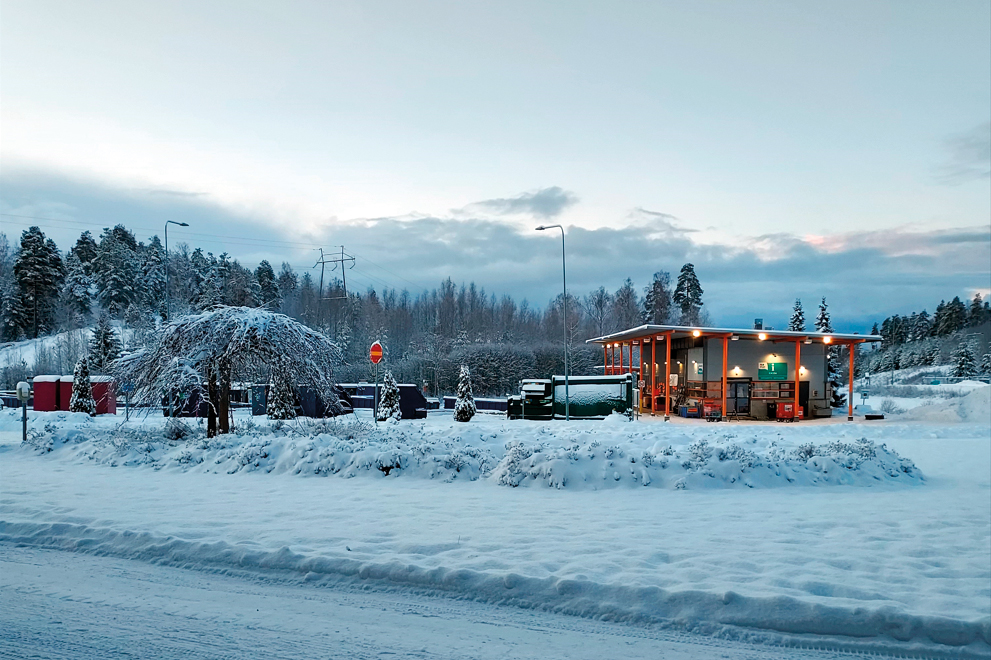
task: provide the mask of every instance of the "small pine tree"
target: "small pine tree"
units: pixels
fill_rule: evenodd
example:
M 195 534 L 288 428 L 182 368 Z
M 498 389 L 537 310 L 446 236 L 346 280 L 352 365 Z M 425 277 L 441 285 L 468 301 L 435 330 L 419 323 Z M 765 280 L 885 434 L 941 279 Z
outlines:
M 968 344 L 964 342 L 950 355 L 954 366 L 953 375 L 956 377 L 962 377 L 966 378 L 976 376 L 978 370 L 975 355 Z
M 454 417 L 456 421 L 463 422 L 469 422 L 476 413 L 476 408 L 473 396 L 470 374 L 468 366 L 463 364 L 460 369 L 459 379 L 457 391 L 457 398 L 455 404 Z
M 980 371 L 981 375 L 986 376 L 991 376 L 991 352 L 985 353 L 982 357 L 980 365 Z
M 401 420 L 400 397 L 400 390 L 391 372 L 387 371 L 384 375 L 381 393 L 381 399 L 379 403 L 377 421 L 383 421 L 390 420 L 397 423 Z
M 69 407 L 69 412 L 79 412 L 88 414 L 91 416 L 96 416 L 96 407 L 92 391 L 87 357 L 83 357 L 76 363 L 73 376 L 73 381 L 72 392 Z
M 803 307 L 800 299 L 796 299 L 788 329 L 792 331 L 802 332 L 806 330 L 806 322 Z
M 105 309 L 101 314 L 94 329 L 90 343 L 89 363 L 97 373 L 106 373 L 111 363 L 120 356 L 121 348 L 121 343 L 111 324 L 109 315 Z
M 296 418 L 295 403 L 295 397 L 292 385 L 284 367 L 278 365 L 272 368 L 271 381 L 266 406 L 266 413 L 270 419 L 279 420 L 287 420 Z

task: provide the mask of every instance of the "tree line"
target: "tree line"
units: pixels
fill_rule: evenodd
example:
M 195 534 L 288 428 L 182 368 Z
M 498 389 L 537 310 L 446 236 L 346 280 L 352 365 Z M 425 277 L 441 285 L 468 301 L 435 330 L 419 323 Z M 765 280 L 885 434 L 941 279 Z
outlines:
M 440 391 L 454 391 L 463 362 L 475 373 L 490 373 L 489 378 L 475 378 L 479 395 L 507 393 L 521 377 L 563 373 L 562 337 L 568 337 L 573 374 L 591 374 L 602 356 L 584 340 L 644 323 L 711 324 L 702 299 L 703 290 L 692 263 L 683 265 L 676 279 L 667 271 L 656 272 L 648 285 L 639 291 L 628 277 L 615 292 L 601 286 L 583 296 L 559 295 L 541 307 L 508 295 L 498 297 L 473 283 L 456 285 L 449 277 L 432 290 L 414 294 L 399 288 L 345 290 L 343 280 L 334 277 L 322 286 L 310 271 L 297 272 L 286 262 L 277 270 L 266 260 L 251 271 L 226 253 L 216 255 L 181 243 L 166 253 L 157 235 L 141 242 L 123 224 L 104 229 L 98 237 L 85 230 L 65 253 L 36 226 L 24 231 L 16 248 L 0 233 L 0 338 L 12 342 L 90 326 L 102 315 L 128 328 L 129 348 L 146 342 L 163 320 L 210 309 L 218 305 L 258 307 L 283 313 L 327 335 L 340 347 L 345 359 L 340 375 L 343 380 L 366 379 L 370 374 L 366 353 L 369 343 L 377 339 L 386 347 L 386 360 L 397 377 L 407 382 L 426 383 Z

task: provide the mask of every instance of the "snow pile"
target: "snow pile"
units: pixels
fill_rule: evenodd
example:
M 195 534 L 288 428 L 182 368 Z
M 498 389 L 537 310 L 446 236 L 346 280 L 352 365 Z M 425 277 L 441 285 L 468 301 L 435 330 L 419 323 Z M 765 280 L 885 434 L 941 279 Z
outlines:
M 991 424 L 991 386 L 980 384 L 980 386 L 964 396 L 947 401 L 918 406 L 899 416 L 898 420 L 906 420 L 939 423 L 948 423 L 965 422 Z
M 244 431 L 207 438 L 203 431 L 180 424 L 114 428 L 92 423 L 88 417 L 55 413 L 36 417 L 27 446 L 41 453 L 52 452 L 111 466 L 121 465 L 220 473 L 255 472 L 316 476 L 411 476 L 449 481 L 486 479 L 510 487 L 533 486 L 587 490 L 647 486 L 674 490 L 709 488 L 762 488 L 786 486 L 874 485 L 880 483 L 923 484 L 924 478 L 913 462 L 866 438 L 816 442 L 788 439 L 766 427 L 679 428 L 671 425 L 638 425 L 614 422 L 536 423 L 503 421 L 468 425 L 452 422 L 373 426 L 365 422 L 336 420 L 296 425 L 245 423 Z

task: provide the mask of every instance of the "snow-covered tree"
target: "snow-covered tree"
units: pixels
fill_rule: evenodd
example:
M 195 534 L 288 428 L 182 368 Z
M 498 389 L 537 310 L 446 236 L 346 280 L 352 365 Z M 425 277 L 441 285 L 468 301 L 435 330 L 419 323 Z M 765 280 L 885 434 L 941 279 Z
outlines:
M 266 403 L 266 413 L 270 419 L 279 420 L 288 420 L 296 417 L 295 404 L 296 399 L 291 376 L 286 367 L 281 361 L 276 361 L 271 370 L 270 386 Z
M 121 342 L 111 324 L 109 314 L 104 310 L 99 317 L 97 324 L 94 328 L 90 342 L 88 360 L 91 367 L 97 374 L 104 374 L 108 372 L 112 363 L 121 355 Z
M 981 359 L 980 366 L 980 374 L 984 376 L 991 376 L 991 351 L 983 355 Z
M 631 279 L 627 278 L 623 284 L 612 297 L 611 313 L 617 329 L 624 329 L 634 327 L 641 323 L 641 314 L 638 296 Z
M 20 248 L 13 265 L 14 289 L 11 299 L 5 306 L 5 335 L 14 339 L 24 336 L 34 338 L 55 330 L 55 318 L 62 280 L 65 272 L 63 261 L 55 243 L 46 237 L 38 227 L 31 227 L 22 233 Z
M 66 276 L 62 286 L 62 297 L 65 304 L 73 313 L 78 314 L 83 321 L 88 318 L 91 308 L 90 288 L 92 283 L 75 251 L 70 253 L 65 262 L 66 268 Z
M 87 358 L 83 357 L 76 363 L 73 375 L 73 379 L 72 392 L 69 405 L 69 412 L 79 412 L 88 414 L 91 416 L 96 416 L 96 407 L 93 395 L 89 371 Z
M 377 417 L 378 421 L 383 421 L 390 420 L 397 423 L 401 419 L 400 398 L 400 391 L 395 379 L 391 371 L 386 371 L 384 375 L 381 391 L 381 398 L 378 407 L 378 413 Z
M 144 307 L 151 310 L 164 319 L 166 315 L 165 304 L 165 272 L 164 249 L 156 235 L 150 242 L 148 246 L 144 248 L 142 256 L 140 290 L 137 298 L 141 300 Z
M 469 422 L 476 413 L 476 407 L 473 396 L 471 378 L 468 365 L 461 365 L 457 390 L 457 395 L 454 412 L 454 420 L 461 422 Z
M 87 275 L 91 275 L 91 265 L 97 254 L 98 246 L 90 231 L 86 230 L 81 234 L 74 247 L 70 250 L 70 254 L 74 255 L 82 265 Z
M 806 330 L 806 322 L 803 307 L 800 299 L 796 299 L 793 309 L 793 313 L 789 322 L 788 330 L 802 332 Z
M 268 309 L 278 309 L 282 301 L 281 291 L 271 264 L 267 260 L 263 260 L 255 270 L 255 276 L 260 292 L 260 296 L 259 303 Z
M 210 311 L 173 320 L 161 328 L 154 343 L 118 360 L 114 370 L 120 381 L 133 383 L 135 403 L 155 404 L 162 392 L 174 389 L 173 373 L 193 374 L 204 384 L 208 403 L 207 430 L 208 436 L 229 432 L 229 395 L 232 382 L 257 380 L 274 366 L 292 376 L 294 382 L 312 389 L 326 402 L 331 413 L 342 410 L 334 389 L 334 369 L 340 362 L 340 354 L 336 346 L 325 336 L 283 315 L 260 309 L 221 306 Z
M 953 364 L 953 376 L 967 378 L 978 375 L 978 365 L 973 351 L 967 342 L 961 342 L 957 349 L 955 349 L 951 355 L 951 359 Z
M 672 300 L 679 308 L 681 312 L 681 323 L 687 325 L 697 325 L 703 304 L 702 300 L 703 290 L 696 274 L 692 263 L 685 263 L 680 271 Z

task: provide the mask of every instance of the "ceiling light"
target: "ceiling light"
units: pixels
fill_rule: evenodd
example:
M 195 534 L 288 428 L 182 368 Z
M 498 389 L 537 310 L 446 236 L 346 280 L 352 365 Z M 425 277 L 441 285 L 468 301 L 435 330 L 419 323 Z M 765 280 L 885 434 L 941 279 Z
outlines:
M 694 337 L 699 337 L 701 334 L 700 330 L 694 330 L 692 334 L 693 334 Z
M 758 338 L 758 339 L 762 341 L 766 339 L 767 337 L 765 333 L 759 333 Z
M 823 342 L 826 344 L 830 344 L 832 342 L 832 338 L 829 336 L 827 336 L 823 338 Z

